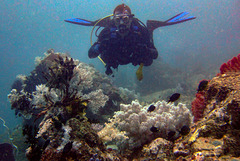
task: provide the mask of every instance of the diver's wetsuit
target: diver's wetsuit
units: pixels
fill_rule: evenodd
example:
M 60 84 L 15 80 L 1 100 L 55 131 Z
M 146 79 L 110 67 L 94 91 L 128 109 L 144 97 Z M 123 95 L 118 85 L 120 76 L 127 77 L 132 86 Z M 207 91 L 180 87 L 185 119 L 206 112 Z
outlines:
M 117 28 L 113 23 L 110 27 L 106 27 L 99 33 L 98 39 L 90 49 L 88 54 L 90 58 L 94 58 L 99 55 L 106 64 L 106 74 L 112 74 L 112 71 L 110 67 L 116 68 L 120 65 L 123 65 L 131 63 L 135 66 L 143 63 L 145 67 L 151 65 L 154 59 L 158 58 L 158 53 L 153 43 L 153 39 L 145 26 L 141 25 L 138 20 L 139 19 L 134 18 L 131 24 L 130 31 L 126 36 L 122 37 L 117 32 Z

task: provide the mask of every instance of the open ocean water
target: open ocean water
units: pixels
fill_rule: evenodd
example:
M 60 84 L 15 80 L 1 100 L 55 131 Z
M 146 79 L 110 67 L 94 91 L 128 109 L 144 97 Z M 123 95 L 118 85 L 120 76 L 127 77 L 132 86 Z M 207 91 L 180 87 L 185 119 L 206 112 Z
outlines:
M 130 7 L 135 16 L 145 23 L 148 19 L 164 21 L 181 12 L 188 11 L 190 16 L 196 16 L 197 19 L 180 24 L 159 28 L 154 31 L 154 42 L 159 54 L 159 58 L 153 62 L 161 61 L 170 65 L 171 67 L 180 69 L 186 72 L 191 72 L 197 65 L 200 73 L 207 70 L 201 70 L 201 68 L 218 70 L 221 64 L 239 53 L 240 53 L 240 23 L 239 19 L 240 11 L 240 0 L 173 0 L 128 0 L 124 1 L 116 0 L 90 0 L 86 1 L 74 0 L 70 1 L 52 0 L 47 1 L 33 0 L 0 0 L 0 62 L 1 66 L 0 71 L 0 117 L 4 119 L 11 132 L 17 125 L 21 123 L 21 119 L 15 117 L 14 113 L 11 109 L 7 97 L 13 82 L 18 74 L 23 74 L 27 75 L 35 68 L 34 61 L 35 57 L 40 56 L 50 48 L 58 52 L 67 52 L 74 58 L 89 64 L 93 64 L 100 71 L 104 73 L 104 67 L 98 59 L 89 59 L 87 53 L 90 46 L 90 34 L 93 27 L 88 27 L 70 24 L 63 21 L 66 19 L 76 17 L 91 20 L 96 20 L 105 16 L 112 14 L 113 10 L 118 4 L 125 3 Z M 151 82 L 136 83 L 135 72 L 137 68 L 130 65 L 125 66 L 120 66 L 115 78 L 111 78 L 116 85 L 130 88 L 146 84 Z M 6 130 L 0 119 L 0 142 L 6 141 Z M 153 85 L 148 88 L 155 88 Z M 94 36 L 93 41 L 97 40 Z M 144 69 L 146 73 L 148 68 Z

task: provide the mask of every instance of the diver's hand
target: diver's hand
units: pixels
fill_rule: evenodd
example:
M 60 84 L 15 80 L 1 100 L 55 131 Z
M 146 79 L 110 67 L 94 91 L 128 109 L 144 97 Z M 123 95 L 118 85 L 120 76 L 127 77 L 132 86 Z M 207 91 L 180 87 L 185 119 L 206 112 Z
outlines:
M 158 50 L 157 52 L 156 48 L 149 48 L 148 51 L 149 49 L 149 54 L 150 54 L 152 59 L 156 59 L 158 56 Z
M 94 45 L 92 45 L 88 52 L 89 59 L 90 58 L 97 58 L 95 57 L 99 56 L 100 52 L 99 47 L 100 49 L 100 44 L 98 43 L 94 43 Z

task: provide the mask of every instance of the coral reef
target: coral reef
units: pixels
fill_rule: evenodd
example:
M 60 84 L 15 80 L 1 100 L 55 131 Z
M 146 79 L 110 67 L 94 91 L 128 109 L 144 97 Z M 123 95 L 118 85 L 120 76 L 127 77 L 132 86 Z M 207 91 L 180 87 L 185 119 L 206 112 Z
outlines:
M 126 135 L 126 132 L 124 131 L 120 131 L 120 130 L 116 128 L 115 123 L 117 121 L 111 121 L 110 119 L 110 123 L 105 123 L 105 127 L 100 130 L 99 129 L 98 135 L 103 141 L 104 142 L 115 142 L 115 143 L 119 141 L 129 139 Z
M 8 98 L 11 104 L 11 108 L 14 109 L 15 109 L 15 115 L 22 116 L 27 119 L 31 118 L 33 111 L 32 104 L 31 106 L 32 96 L 28 92 L 24 92 L 24 90 L 18 91 L 16 89 L 12 89 L 10 95 L 9 93 Z
M 223 69 L 224 65 L 220 67 L 221 73 L 209 81 L 206 88 L 200 92 L 198 92 L 197 101 L 193 102 L 196 108 L 199 104 L 199 107 L 204 105 L 204 108 L 198 108 L 205 110 L 193 111 L 194 116 L 202 119 L 198 119 L 196 123 L 192 125 L 190 129 L 190 133 L 186 136 L 181 136 L 174 144 L 173 149 L 178 149 L 182 151 L 189 151 L 187 154 L 175 155 L 175 159 L 193 160 L 240 160 L 240 130 L 239 126 L 240 122 L 240 83 L 240 75 L 239 70 L 235 70 L 237 65 L 237 64 L 232 62 L 236 60 L 235 57 L 226 64 L 233 65 L 227 70 Z M 178 147 L 182 144 L 181 148 Z M 201 114 L 197 114 L 198 111 Z
M 38 59 L 38 64 L 29 76 L 23 76 L 14 82 L 11 92 L 8 97 L 12 107 L 15 111 L 16 115 L 24 117 L 23 126 L 23 135 L 25 136 L 26 142 L 30 146 L 27 150 L 26 155 L 29 160 L 76 160 L 88 160 L 93 156 L 97 154 L 97 159 L 105 159 L 113 157 L 118 158 L 118 156 L 113 156 L 107 153 L 105 147 L 96 132 L 91 128 L 91 124 L 86 116 L 86 111 L 88 111 L 94 115 L 98 115 L 100 109 L 107 109 L 107 101 L 121 100 L 117 90 L 108 79 L 101 75 L 92 67 L 61 53 L 54 53 L 54 50 L 49 50 L 43 59 Z M 105 86 L 101 86 L 101 84 L 105 84 Z
M 219 74 L 207 82 L 209 83 L 203 88 L 197 92 L 196 97 L 192 104 L 193 115 L 195 116 L 195 123 L 191 124 L 189 133 L 184 134 L 180 132 L 180 135 L 172 142 L 165 139 L 163 137 L 157 138 L 148 144 L 145 144 L 143 148 L 139 151 L 135 151 L 132 160 L 176 160 L 180 161 L 183 160 L 190 161 L 194 160 L 198 161 L 209 160 L 217 160 L 221 161 L 230 160 L 240 160 L 240 130 L 239 126 L 240 122 L 240 72 L 232 69 L 225 73 Z
M 102 89 L 101 89 L 94 91 L 88 94 L 83 96 L 84 99 L 90 100 L 89 103 L 88 107 L 90 107 L 90 108 L 92 112 L 92 113 L 97 114 L 99 112 L 99 108 L 104 107 L 106 102 L 110 99 L 109 98 L 107 95 L 104 95 Z
M 120 149 L 132 149 L 140 147 L 158 137 L 167 138 L 169 132 L 172 131 L 176 131 L 176 132 L 180 131 L 181 127 L 185 125 L 190 125 L 192 122 L 192 116 L 189 109 L 185 105 L 180 103 L 176 106 L 172 104 L 168 104 L 164 101 L 159 101 L 152 104 L 156 107 L 154 111 L 150 112 L 147 112 L 149 105 L 142 107 L 137 100 L 132 102 L 133 103 L 127 105 L 123 104 L 120 105 L 120 111 L 115 112 L 113 119 L 110 119 L 110 124 L 115 126 L 120 132 L 124 131 L 128 139 L 118 141 L 117 144 Z M 156 127 L 159 131 L 155 133 L 150 130 L 152 126 Z M 107 126 L 100 132 L 104 133 L 108 132 L 109 126 Z
M 228 73 L 219 75 L 210 80 L 206 89 L 204 89 L 199 97 L 204 96 L 204 100 L 205 104 L 204 110 L 200 110 L 201 119 L 200 119 L 190 126 L 190 130 L 189 134 L 185 135 L 179 135 L 179 138 L 172 143 L 166 142 L 168 141 L 162 138 L 158 138 L 149 144 L 144 146 L 144 151 L 139 152 L 142 158 L 149 160 L 157 160 L 158 158 L 164 160 L 183 160 L 190 161 L 194 160 L 198 161 L 203 160 L 217 160 L 221 161 L 230 160 L 240 160 L 240 127 L 239 129 L 240 119 L 240 73 L 238 72 L 228 72 Z M 160 139 L 162 142 L 155 142 Z M 166 150 L 162 150 L 165 146 Z M 136 158 L 140 158 L 138 155 Z
M 119 88 L 119 93 L 122 100 L 121 103 L 128 104 L 132 102 L 134 100 L 139 99 L 140 95 L 139 97 L 139 94 L 136 94 L 134 90 L 130 90 L 126 88 L 120 87 Z
M 92 161 L 97 160 L 185 160 L 229 160 L 240 159 L 240 88 L 239 55 L 220 67 L 220 74 L 208 81 L 207 80 L 198 87 L 196 97 L 192 103 L 192 114 L 185 104 L 179 103 L 168 103 L 165 101 L 159 101 L 159 96 L 156 96 L 156 101 L 140 104 L 138 100 L 132 101 L 132 100 L 140 97 L 135 92 L 127 89 L 114 87 L 109 79 L 98 72 L 91 66 L 74 59 L 67 55 L 62 53 L 55 53 L 53 49 L 49 49 L 44 58 L 38 58 L 36 67 L 29 76 L 19 75 L 13 84 L 11 92 L 8 96 L 11 106 L 17 116 L 23 117 L 23 124 L 21 129 L 25 140 L 24 146 L 28 145 L 26 152 L 27 159 L 35 161 L 40 160 L 88 160 Z M 178 90 L 185 91 L 185 87 L 180 83 L 174 90 Z M 172 89 L 164 91 L 167 93 L 172 91 Z
M 143 150 L 142 148 L 141 154 L 139 158 L 142 160 L 151 160 L 149 159 L 156 160 L 166 160 L 173 159 L 172 148 L 173 150 L 173 143 L 162 138 L 158 138 L 154 140 L 151 143 L 144 145 Z
M 206 104 L 206 108 L 203 115 L 204 115 L 203 119 L 199 121 L 193 126 L 191 130 L 191 134 L 184 140 L 187 141 L 187 138 L 190 146 L 191 151 L 194 152 L 194 157 L 201 153 L 202 157 L 207 158 L 217 159 L 226 158 L 226 155 L 229 161 L 231 157 L 240 157 L 239 127 L 240 119 L 240 108 L 239 103 L 240 99 L 239 90 L 240 90 L 239 85 L 240 77 L 239 73 L 229 73 L 227 74 L 223 74 L 213 78 L 209 83 L 207 88 L 205 90 Z
M 111 114 L 119 108 L 119 103 L 112 103 L 114 102 L 118 102 L 122 100 L 120 96 L 120 90 L 113 86 L 108 78 L 102 75 L 98 72 L 92 67 L 88 65 L 77 60 L 75 60 L 62 53 L 54 53 L 54 50 L 51 49 L 47 51 L 45 58 L 39 59 L 36 67 L 29 76 L 19 76 L 12 86 L 12 91 L 8 96 L 11 103 L 13 109 L 15 110 L 16 114 L 22 115 L 26 118 L 31 118 L 32 114 L 39 113 L 39 111 L 44 111 L 51 101 L 52 105 L 65 102 L 65 105 L 70 103 L 69 100 L 74 100 L 74 98 L 78 98 L 81 96 L 82 99 L 88 100 L 89 104 L 88 105 L 87 114 L 89 114 L 89 117 L 95 118 L 94 114 L 99 120 L 104 119 L 100 116 L 107 114 Z

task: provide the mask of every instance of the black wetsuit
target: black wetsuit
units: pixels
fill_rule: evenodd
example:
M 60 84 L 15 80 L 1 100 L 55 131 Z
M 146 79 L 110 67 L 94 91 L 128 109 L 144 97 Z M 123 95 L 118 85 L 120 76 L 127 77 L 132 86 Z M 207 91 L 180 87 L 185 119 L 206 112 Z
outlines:
M 138 19 L 134 18 L 131 24 L 129 31 L 127 35 L 123 37 L 118 33 L 117 28 L 113 23 L 110 27 L 105 27 L 100 33 L 97 40 L 94 44 L 89 50 L 89 58 L 93 58 L 99 55 L 106 64 L 106 74 L 111 75 L 112 71 L 110 67 L 116 68 L 120 65 L 123 65 L 131 63 L 135 66 L 143 63 L 145 67 L 151 65 L 154 59 L 158 58 L 158 53 L 153 43 L 153 39 L 146 27 L 139 23 Z

